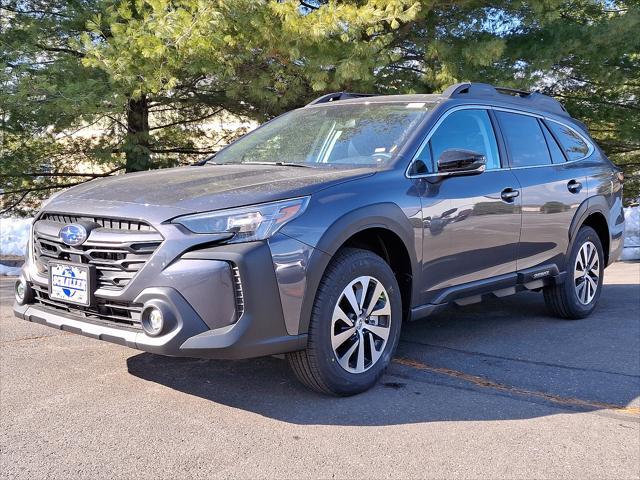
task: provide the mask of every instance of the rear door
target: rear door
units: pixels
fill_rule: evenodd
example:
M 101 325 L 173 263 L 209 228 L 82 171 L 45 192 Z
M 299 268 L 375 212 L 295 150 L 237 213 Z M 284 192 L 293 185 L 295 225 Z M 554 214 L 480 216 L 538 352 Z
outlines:
M 518 253 L 517 265 L 519 270 L 545 265 L 555 264 L 562 271 L 568 245 L 570 224 L 580 204 L 587 199 L 587 180 L 578 157 L 588 155 L 588 145 L 577 136 L 583 145 L 575 143 L 568 148 L 573 149 L 571 153 L 559 143 L 555 131 L 556 127 L 565 129 L 569 128 L 534 115 L 509 111 L 495 110 L 506 143 L 510 165 L 520 185 L 522 202 L 522 227 Z
M 515 272 L 518 239 L 520 235 L 520 199 L 517 192 L 519 187 L 515 176 L 503 161 L 489 109 L 474 106 L 446 113 L 419 152 L 414 163 L 419 163 L 423 170 L 422 208 L 424 225 L 423 248 L 423 300 L 425 304 L 434 301 L 445 291 L 465 284 Z M 487 160 L 486 172 L 477 175 L 436 178 L 437 159 L 447 149 L 470 150 L 484 155 Z

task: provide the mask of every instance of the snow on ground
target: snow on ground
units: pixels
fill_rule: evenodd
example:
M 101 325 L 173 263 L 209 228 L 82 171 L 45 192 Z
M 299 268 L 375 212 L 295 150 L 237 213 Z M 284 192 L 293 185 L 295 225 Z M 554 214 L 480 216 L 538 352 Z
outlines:
M 24 257 L 32 219 L 30 218 L 20 218 L 4 217 L 0 219 L 0 258 L 4 256 L 17 257 Z M 2 264 L 0 259 L 0 276 L 15 276 L 19 274 L 21 268 Z
M 640 207 L 632 207 L 624 209 L 625 217 L 625 246 L 620 260 L 640 260 Z
M 31 224 L 33 218 L 21 218 L 5 217 L 0 219 L 0 256 L 24 256 Z M 640 260 L 640 207 L 631 207 L 625 209 L 625 218 L 626 228 L 625 247 L 621 259 L 624 260 Z M 9 267 L 0 263 L 0 276 L 5 275 L 16 275 L 19 269 L 15 267 Z
M 32 218 L 21 218 L 5 217 L 0 219 L 0 255 L 7 256 L 24 256 Z
M 5 265 L 0 263 L 0 276 L 18 276 L 20 273 L 21 268 L 19 267 L 14 267 Z

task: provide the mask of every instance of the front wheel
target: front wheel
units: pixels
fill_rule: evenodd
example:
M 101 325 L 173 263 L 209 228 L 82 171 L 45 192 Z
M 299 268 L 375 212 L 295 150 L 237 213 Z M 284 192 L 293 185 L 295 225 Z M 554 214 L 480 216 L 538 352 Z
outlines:
M 546 305 L 554 315 L 567 319 L 580 319 L 589 315 L 595 308 L 601 293 L 603 281 L 604 267 L 604 256 L 601 242 L 596 232 L 590 227 L 584 226 L 579 230 L 574 242 L 567 264 L 567 277 L 562 284 L 545 287 L 544 294 Z
M 402 313 L 401 297 L 396 279 L 390 267 L 383 259 L 371 252 L 364 250 L 348 248 L 340 251 L 331 262 L 318 288 L 310 321 L 307 350 L 287 354 L 288 361 L 299 380 L 308 387 L 321 393 L 346 396 L 363 392 L 375 384 L 389 364 L 398 342 L 401 327 Z

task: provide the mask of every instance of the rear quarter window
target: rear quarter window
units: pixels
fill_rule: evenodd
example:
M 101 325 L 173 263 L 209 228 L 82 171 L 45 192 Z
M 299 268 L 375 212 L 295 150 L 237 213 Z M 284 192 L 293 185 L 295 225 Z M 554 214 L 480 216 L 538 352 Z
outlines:
M 553 121 L 545 122 L 557 139 L 562 147 L 569 161 L 578 160 L 585 157 L 589 151 L 589 146 L 578 134 L 568 127 Z

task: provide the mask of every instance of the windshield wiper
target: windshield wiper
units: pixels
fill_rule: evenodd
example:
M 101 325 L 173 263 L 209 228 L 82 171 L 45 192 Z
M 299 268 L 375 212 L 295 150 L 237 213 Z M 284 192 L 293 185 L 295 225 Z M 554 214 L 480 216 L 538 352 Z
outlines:
M 253 161 L 244 161 L 240 164 L 260 165 L 264 165 L 287 166 L 295 167 L 310 168 L 315 168 L 311 165 L 303 163 L 287 162 L 280 162 L 282 161 L 275 162 Z

